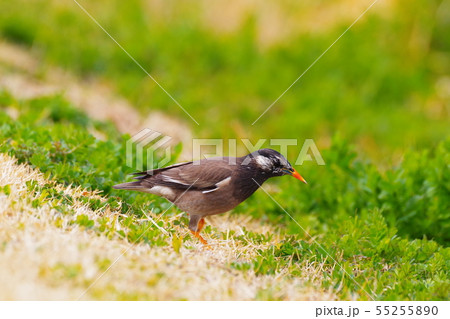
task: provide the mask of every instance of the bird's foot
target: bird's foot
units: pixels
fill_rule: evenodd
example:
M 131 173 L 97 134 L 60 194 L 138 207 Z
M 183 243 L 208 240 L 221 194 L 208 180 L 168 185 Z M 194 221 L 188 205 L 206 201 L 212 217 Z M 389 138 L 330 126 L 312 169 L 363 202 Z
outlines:
M 191 231 L 191 232 L 195 237 L 199 239 L 199 240 L 203 245 L 204 248 L 208 250 L 211 250 L 212 249 L 207 242 L 200 234 L 201 233 L 197 232 Z

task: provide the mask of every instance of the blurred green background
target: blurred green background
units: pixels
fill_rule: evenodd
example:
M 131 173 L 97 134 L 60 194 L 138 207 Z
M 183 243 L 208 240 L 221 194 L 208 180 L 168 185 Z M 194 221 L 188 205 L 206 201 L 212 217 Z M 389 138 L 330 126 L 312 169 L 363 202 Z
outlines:
M 379 300 L 448 300 L 450 247 L 450 36 L 450 1 L 379 0 L 256 124 L 252 124 L 355 20 L 373 0 L 274 1 L 236 0 L 223 1 L 117 0 L 78 1 L 198 122 L 198 126 L 99 28 L 73 0 L 0 0 L 0 40 L 17 44 L 37 57 L 41 64 L 33 75 L 43 79 L 57 67 L 74 74 L 85 83 L 100 83 L 128 100 L 146 118 L 151 111 L 160 111 L 188 127 L 196 138 L 248 138 L 253 144 L 260 139 L 288 138 L 299 140 L 298 147 L 290 146 L 289 161 L 294 162 L 305 139 L 314 139 L 327 165 L 321 167 L 309 161 L 297 169 L 309 182 L 308 186 L 289 178 L 273 179 L 267 188 L 280 207 L 261 190 L 236 208 L 233 213 L 251 216 L 262 223 L 275 225 L 283 235 L 283 240 L 257 252 L 257 257 L 246 263 L 230 263 L 229 267 L 264 275 L 278 272 L 299 277 L 295 264 L 303 262 L 323 262 L 325 266 L 323 286 L 338 289 L 340 298 L 348 299 L 354 291 L 364 299 L 368 297 L 361 287 L 372 287 Z M 0 90 L 0 152 L 12 154 L 22 163 L 28 163 L 59 183 L 100 191 L 107 201 L 88 201 L 94 210 L 121 209 L 123 226 L 131 231 L 128 240 L 134 241 L 146 232 L 134 218 L 142 218 L 142 211 L 162 212 L 169 205 L 165 200 L 138 193 L 114 191 L 112 185 L 124 181 L 133 170 L 125 162 L 125 141 L 130 138 L 111 124 L 92 119 L 59 94 L 28 99 L 7 90 Z M 141 238 L 150 245 L 167 246 L 166 235 L 155 229 Z M 330 261 L 323 249 L 335 257 L 361 283 L 359 287 Z M 253 233 L 244 227 L 245 236 L 234 235 L 235 240 L 245 241 L 246 236 L 270 243 L 272 234 Z M 91 225 L 102 235 L 106 229 L 93 221 L 80 219 L 78 223 Z M 176 161 L 181 147 L 175 147 L 172 162 Z M 205 233 L 221 234 L 207 225 Z M 179 214 L 174 208 L 165 215 Z M 285 214 L 284 209 L 294 217 L 294 222 Z M 0 73 L 9 68 L 1 63 Z M 314 237 L 323 247 L 311 242 Z
M 0 37 L 29 47 L 43 58 L 42 72 L 50 65 L 58 65 L 87 78 L 94 77 L 102 79 L 131 101 L 142 112 L 158 109 L 182 120 L 190 126 L 197 138 L 277 138 L 314 139 L 320 149 L 329 147 L 331 138 L 337 133 L 356 146 L 360 156 L 370 158 L 380 165 L 397 163 L 407 149 L 416 150 L 433 146 L 449 135 L 450 89 L 450 38 L 447 34 L 450 26 L 450 1 L 426 1 L 414 0 L 378 1 L 255 125 L 251 125 L 268 106 L 370 5 L 372 1 L 291 1 L 208 1 L 116 0 L 78 1 L 96 19 L 199 123 L 198 127 L 72 0 L 0 0 Z M 291 147 L 292 154 L 298 154 L 301 143 L 297 148 Z

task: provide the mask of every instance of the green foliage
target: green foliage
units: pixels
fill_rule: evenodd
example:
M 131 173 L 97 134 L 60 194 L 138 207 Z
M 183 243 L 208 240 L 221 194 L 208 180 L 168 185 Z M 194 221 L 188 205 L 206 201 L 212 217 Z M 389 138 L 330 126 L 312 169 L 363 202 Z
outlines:
M 328 137 L 338 130 L 349 141 L 356 143 L 374 158 L 389 162 L 395 152 L 410 146 L 420 148 L 435 144 L 448 133 L 448 101 L 437 92 L 442 77 L 450 72 L 448 56 L 450 48 L 447 33 L 449 16 L 438 1 L 401 1 L 390 6 L 385 14 L 371 10 L 324 55 L 254 127 L 249 125 L 348 27 L 348 21 L 334 23 L 332 15 L 326 32 L 315 31 L 314 24 L 305 31 L 266 48 L 258 43 L 265 33 L 260 30 L 261 18 L 252 12 L 235 32 L 221 33 L 202 21 L 202 15 L 208 15 L 200 3 L 168 3 L 161 12 L 139 0 L 79 1 L 105 29 L 201 123 L 195 126 L 173 102 L 75 3 L 60 5 L 58 0 L 16 0 L 13 6 L 7 1 L 0 2 L 0 36 L 33 48 L 42 53 L 43 60 L 75 71 L 83 77 L 93 75 L 105 78 L 141 110 L 156 109 L 184 118 L 201 137 L 220 136 L 224 138 L 254 138 L 278 136 L 283 138 Z M 316 7 L 308 2 L 277 1 L 281 11 L 302 12 Z M 325 9 L 332 3 L 322 3 Z
M 449 15 L 441 1 L 402 1 L 388 6 L 385 15 L 370 11 L 348 32 L 274 106 L 255 126 L 249 126 L 347 27 L 349 23 L 337 22 L 324 32 L 305 32 L 266 47 L 260 45 L 259 17 L 251 13 L 235 32 L 218 33 L 200 20 L 201 3 L 166 2 L 163 14 L 139 0 L 79 1 L 140 64 L 156 78 L 202 125 L 192 127 L 200 137 L 244 138 L 313 138 L 328 141 L 338 130 L 343 138 L 336 135 L 323 155 L 327 166 L 304 165 L 300 171 L 310 183 L 306 186 L 286 177 L 274 181 L 282 191 L 273 196 L 297 222 L 291 218 L 261 191 L 237 208 L 236 213 L 252 214 L 263 222 L 278 224 L 286 239 L 279 245 L 260 250 L 254 260 L 248 263 L 234 262 L 231 267 L 261 275 L 283 272 L 289 276 L 300 276 L 305 263 L 324 264 L 323 287 L 334 287 L 343 299 L 356 292 L 363 298 L 368 298 L 363 288 L 383 300 L 412 299 L 448 299 L 449 282 L 450 200 L 450 144 L 448 125 L 448 94 L 440 89 L 450 71 L 448 25 Z M 163 234 L 149 222 L 141 223 L 142 210 L 161 214 L 170 206 L 165 200 L 137 193 L 114 191 L 111 185 L 124 181 L 132 169 L 125 165 L 125 140 L 110 123 L 93 121 L 58 95 L 20 102 L 3 90 L 0 94 L 0 151 L 13 155 L 21 162 L 30 164 L 58 182 L 100 191 L 105 199 L 77 198 L 95 210 L 122 209 L 117 221 L 122 229 L 117 232 L 112 219 L 102 217 L 94 221 L 83 215 L 76 216 L 71 207 L 75 199 L 49 185 L 41 186 L 28 182 L 29 191 L 34 195 L 33 206 L 49 205 L 60 214 L 74 215 L 73 225 L 111 237 L 116 236 L 153 245 L 167 245 Z M 15 0 L 13 5 L 8 1 L 0 2 L 0 37 L 23 45 L 41 54 L 43 74 L 50 63 L 62 66 L 85 78 L 93 75 L 107 81 L 142 111 L 156 109 L 184 118 L 184 114 L 75 3 L 62 4 L 49 0 Z M 271 242 L 273 234 L 257 234 L 244 230 L 245 235 L 225 234 L 245 244 Z M 309 10 L 307 3 L 280 0 L 281 8 L 291 11 Z M 58 265 L 60 277 L 74 277 L 81 269 Z M 375 164 L 360 159 L 347 141 L 371 158 Z M 14 120 L 1 110 L 6 107 L 17 110 L 20 116 Z M 178 252 L 184 239 L 173 236 L 172 246 Z M 93 130 L 108 136 L 105 141 L 93 138 Z M 10 186 L 0 187 L 0 196 L 9 196 Z M 270 291 L 261 290 L 259 298 L 271 299 Z M 399 165 L 389 165 L 408 149 Z M 336 262 L 356 279 L 356 285 Z M 183 217 L 174 224 L 187 224 L 187 218 Z
M 10 185 L 5 185 L 2 187 L 0 187 L 0 191 L 4 193 L 4 194 L 8 196 L 9 194 L 10 196 L 11 188 L 10 190 Z
M 293 221 L 278 205 L 268 199 L 264 192 L 260 192 L 235 210 L 239 212 L 251 213 L 256 217 L 269 220 L 286 226 L 289 234 L 282 244 L 259 251 L 258 257 L 251 263 L 233 263 L 232 267 L 245 271 L 252 270 L 261 275 L 274 273 L 288 266 L 290 275 L 300 275 L 303 263 L 324 263 L 324 285 L 342 289 L 342 296 L 355 290 L 364 298 L 370 299 L 365 290 L 377 299 L 386 300 L 446 300 L 448 296 L 450 266 L 449 262 L 450 220 L 450 139 L 443 140 L 435 149 L 421 152 L 407 152 L 402 163 L 381 173 L 373 164 L 356 159 L 356 154 L 341 138 L 335 137 L 330 148 L 322 153 L 326 166 L 305 165 L 301 171 L 309 182 L 307 186 L 287 178 L 278 179 L 279 187 L 285 191 L 273 196 L 297 222 Z M 355 278 L 356 283 L 349 279 L 348 274 Z M 347 271 L 347 275 L 337 263 Z
M 98 190 L 103 195 L 108 197 L 106 201 L 84 197 L 78 199 L 87 205 L 93 210 L 100 211 L 119 209 L 132 216 L 128 218 L 120 218 L 119 222 L 124 224 L 124 230 L 121 235 L 133 242 L 138 240 L 157 245 L 165 245 L 164 237 L 159 230 L 153 230 L 154 226 L 150 223 L 137 224 L 135 219 L 142 217 L 142 210 L 158 213 L 169 208 L 168 202 L 160 198 L 149 199 L 146 195 L 133 192 L 115 191 L 111 186 L 126 180 L 127 174 L 133 172 L 132 168 L 126 166 L 124 142 L 129 136 L 122 136 L 109 124 L 92 121 L 83 113 L 74 108 L 59 96 L 41 98 L 24 101 L 17 101 L 5 91 L 0 94 L 0 117 L 2 121 L 0 127 L 0 151 L 13 155 L 22 163 L 30 164 L 61 184 L 81 186 L 91 190 Z M 55 190 L 51 184 L 40 188 L 36 183 L 28 182 L 29 192 L 37 192 L 38 196 L 32 203 L 33 208 L 50 203 L 51 207 L 63 214 L 74 214 L 68 207 L 74 202 L 71 197 Z M 101 232 L 116 233 L 101 220 L 96 224 L 84 215 L 78 215 L 73 223 Z M 20 112 L 17 120 L 10 119 L 1 109 L 6 106 L 15 108 Z M 108 133 L 108 141 L 102 141 L 95 138 L 90 134 L 90 130 L 97 130 L 103 133 Z M 8 193 L 9 187 L 4 185 L 3 192 Z
M 92 219 L 91 221 L 87 215 L 78 215 L 75 221 L 75 223 L 86 228 L 92 228 L 95 224 L 95 223 Z
M 271 246 L 267 249 L 258 251 L 258 255 L 252 263 L 232 263 L 231 267 L 244 271 L 252 270 L 259 275 L 273 274 L 284 268 L 288 268 L 290 276 L 300 276 L 304 265 L 312 263 L 320 263 L 324 265 L 323 284 L 326 287 L 340 288 L 343 296 L 350 292 L 358 292 L 362 299 L 370 300 L 371 296 L 378 300 L 446 300 L 448 296 L 449 281 L 448 276 L 450 266 L 448 262 L 450 255 L 450 248 L 442 248 L 435 241 L 421 240 L 408 241 L 397 236 L 395 229 L 389 228 L 380 212 L 376 210 L 359 217 L 349 218 L 345 221 L 333 225 L 331 231 L 321 235 L 319 239 L 313 240 L 304 234 L 290 235 L 278 246 Z
M 136 199 L 136 195 L 130 197 L 122 192 L 114 192 L 112 188 L 113 184 L 125 180 L 128 173 L 134 170 L 125 165 L 125 148 L 122 144 L 127 137 L 122 137 L 107 124 L 94 122 L 90 120 L 82 113 L 74 108 L 60 97 L 56 96 L 49 98 L 40 98 L 22 102 L 15 101 L 7 104 L 20 110 L 20 115 L 17 121 L 7 118 L 3 112 L 2 116 L 4 120 L 0 128 L 0 134 L 3 142 L 0 146 L 0 151 L 12 154 L 21 162 L 28 162 L 61 183 L 79 185 L 86 188 L 99 190 L 106 194 L 116 194 L 128 203 L 132 203 Z M 90 130 L 97 130 L 101 132 L 105 130 L 109 133 L 107 142 L 96 139 L 90 134 Z
M 333 287 L 344 300 L 356 292 L 363 299 L 369 299 L 368 292 L 375 298 L 384 300 L 425 299 L 445 300 L 448 294 L 450 249 L 444 247 L 448 246 L 449 178 L 449 140 L 445 140 L 437 147 L 428 151 L 408 153 L 401 164 L 382 173 L 372 164 L 357 159 L 354 151 L 339 137 L 335 137 L 330 148 L 323 152 L 326 166 L 305 165 L 304 169 L 309 185 L 304 185 L 286 177 L 278 179 L 283 192 L 273 195 L 299 224 L 291 220 L 264 192 L 258 192 L 235 211 L 249 213 L 261 218 L 262 222 L 278 223 L 285 238 L 280 244 L 257 250 L 257 255 L 252 262 L 234 262 L 229 266 L 242 271 L 253 271 L 258 275 L 284 273 L 288 276 L 301 276 L 305 265 L 312 263 L 323 265 L 322 287 Z M 142 210 L 161 213 L 170 206 L 165 200 L 131 192 L 117 192 L 110 187 L 114 184 L 123 181 L 132 169 L 126 166 L 124 139 L 109 124 L 93 122 L 59 96 L 17 102 L 7 91 L 0 95 L 0 152 L 5 152 L 37 168 L 58 182 L 100 191 L 102 199 L 81 196 L 75 199 L 49 184 L 41 186 L 31 181 L 26 184 L 33 198 L 33 207 L 48 205 L 61 214 L 73 216 L 72 224 L 111 237 L 118 236 L 132 242 L 143 242 L 149 245 L 168 246 L 166 236 L 149 221 L 142 222 Z M 123 213 L 114 220 L 105 216 L 93 221 L 83 214 L 77 215 L 71 207 L 76 199 L 99 212 L 120 208 Z M 273 234 L 257 234 L 244 229 L 244 235 L 225 234 L 244 244 L 264 244 L 273 241 Z M 183 241 L 163 219 L 156 222 L 166 228 L 172 236 L 172 246 L 178 253 Z M 89 132 L 93 129 L 108 133 L 108 141 L 96 140 Z M 19 112 L 18 120 L 13 120 L 1 109 L 5 107 L 14 108 Z M 3 185 L 2 192 L 6 194 L 10 189 Z M 184 216 L 176 224 L 188 222 Z M 60 220 L 56 218 L 55 225 L 59 226 Z M 270 291 L 261 292 L 265 297 Z M 209 225 L 204 231 L 211 232 Z
M 370 215 L 369 211 L 379 209 L 389 224 L 398 230 L 398 234 L 407 238 L 429 238 L 446 245 L 450 244 L 450 172 L 449 168 L 450 158 L 450 139 L 443 140 L 433 151 L 407 152 L 401 164 L 382 172 L 373 164 L 356 159 L 356 153 L 340 138 L 336 136 L 333 140 L 331 147 L 322 153 L 326 166 L 317 166 L 311 163 L 304 166 L 300 171 L 308 181 L 308 186 L 286 178 L 281 178 L 277 181 L 284 192 L 274 198 L 296 219 L 300 221 L 315 233 L 328 230 L 331 223 L 340 223 L 351 217 L 363 214 Z M 300 230 L 274 202 L 261 200 L 268 195 L 261 193 L 247 203 L 239 207 L 238 211 L 253 211 L 256 203 L 265 205 L 263 211 L 272 213 L 274 222 L 280 218 L 289 223 L 293 232 Z M 255 216 L 264 217 L 257 210 Z

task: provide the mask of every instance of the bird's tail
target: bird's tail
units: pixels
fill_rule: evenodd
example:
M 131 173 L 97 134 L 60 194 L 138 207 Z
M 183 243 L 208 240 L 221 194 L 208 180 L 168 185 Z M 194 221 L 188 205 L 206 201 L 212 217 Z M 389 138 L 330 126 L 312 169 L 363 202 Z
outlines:
M 145 188 L 141 183 L 140 181 L 135 181 L 137 182 L 131 182 L 119 184 L 113 186 L 114 189 L 131 190 L 142 190 Z

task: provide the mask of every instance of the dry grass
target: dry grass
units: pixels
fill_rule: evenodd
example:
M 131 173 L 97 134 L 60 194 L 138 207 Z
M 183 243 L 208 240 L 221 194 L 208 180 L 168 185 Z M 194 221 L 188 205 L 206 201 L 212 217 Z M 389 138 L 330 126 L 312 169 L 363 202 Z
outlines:
M 195 241 L 185 242 L 178 255 L 171 247 L 153 247 L 143 244 L 133 245 L 118 237 L 108 238 L 71 222 L 80 214 L 84 214 L 95 220 L 99 214 L 77 200 L 82 196 L 100 196 L 79 188 L 67 187 L 45 180 L 41 174 L 25 165 L 18 165 L 15 159 L 0 153 L 0 186 L 11 185 L 10 196 L 0 193 L 0 270 L 0 299 L 15 300 L 40 300 L 59 299 L 64 300 L 85 299 L 216 300 L 246 300 L 272 298 L 287 300 L 313 300 L 336 299 L 334 292 L 319 289 L 322 276 L 320 264 L 302 264 L 302 278 L 287 277 L 282 271 L 274 275 L 257 276 L 251 271 L 246 273 L 227 266 L 230 261 L 250 261 L 257 253 L 257 248 L 263 248 L 280 240 L 279 235 L 270 243 L 259 245 L 252 243 L 244 245 L 230 238 L 222 240 L 210 239 L 212 250 L 205 250 Z M 40 186 L 49 183 L 74 198 L 73 208 L 75 215 L 63 215 L 47 204 L 33 209 L 32 200 L 40 195 L 30 195 L 25 184 L 30 180 L 36 181 Z M 249 220 L 228 216 L 221 227 L 238 231 L 243 223 L 248 227 L 265 232 L 274 230 Z M 100 279 L 83 295 L 82 294 L 117 258 L 118 260 L 104 276 Z M 114 225 L 117 213 L 113 211 L 106 214 Z M 178 229 L 179 235 L 183 235 L 186 229 Z M 121 226 L 116 222 L 115 227 Z

